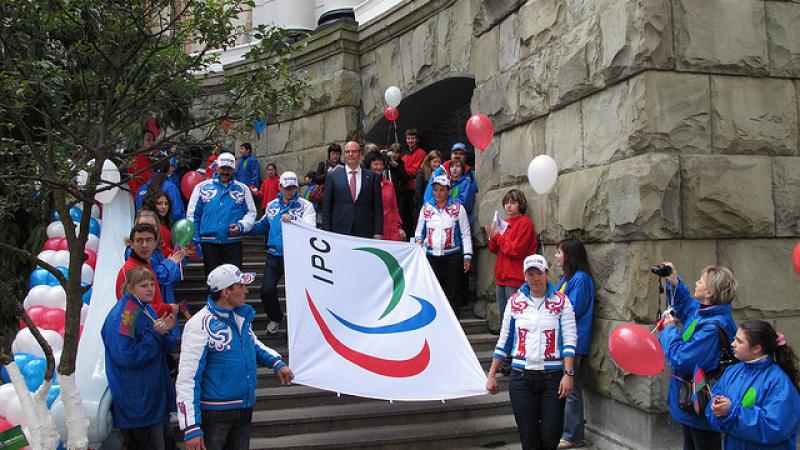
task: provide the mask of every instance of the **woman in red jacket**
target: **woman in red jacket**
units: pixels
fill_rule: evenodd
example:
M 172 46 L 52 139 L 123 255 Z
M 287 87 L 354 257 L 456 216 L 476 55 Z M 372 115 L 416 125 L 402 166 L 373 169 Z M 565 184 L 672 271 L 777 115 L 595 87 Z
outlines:
M 396 194 L 392 181 L 382 178 L 381 184 L 384 224 L 383 240 L 387 240 L 404 241 L 406 238 L 399 212 Z M 382 177 L 385 166 L 384 161 L 379 152 L 373 151 L 366 155 L 365 160 L 365 166 L 370 170 Z
M 268 204 L 277 197 L 278 192 L 280 191 L 279 182 L 280 178 L 277 173 L 277 167 L 273 162 L 266 165 L 267 176 L 264 180 L 259 190 L 259 194 L 261 195 L 261 208 L 265 209 Z
M 489 248 L 491 252 L 496 254 L 495 274 L 496 288 L 496 298 L 498 310 L 498 317 L 502 320 L 508 298 L 517 291 L 524 281 L 523 262 L 526 256 L 534 254 L 538 246 L 536 234 L 532 221 L 526 214 L 527 208 L 527 203 L 525 195 L 517 189 L 512 189 L 505 194 L 502 200 L 502 204 L 507 217 L 502 223 L 494 223 L 485 229 L 489 239 Z

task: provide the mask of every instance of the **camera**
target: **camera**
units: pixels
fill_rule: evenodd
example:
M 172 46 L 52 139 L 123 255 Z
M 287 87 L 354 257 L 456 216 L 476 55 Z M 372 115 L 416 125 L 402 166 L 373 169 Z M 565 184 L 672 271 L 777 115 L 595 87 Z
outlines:
M 672 272 L 672 268 L 664 263 L 660 264 L 654 265 L 650 267 L 651 273 L 660 277 L 669 277 Z

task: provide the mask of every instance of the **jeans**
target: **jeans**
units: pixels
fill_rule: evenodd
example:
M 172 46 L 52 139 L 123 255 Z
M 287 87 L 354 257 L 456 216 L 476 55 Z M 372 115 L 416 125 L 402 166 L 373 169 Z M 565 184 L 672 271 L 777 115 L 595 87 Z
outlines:
M 558 398 L 558 391 L 563 372 L 562 370 L 537 371 L 513 369 L 509 381 L 509 394 L 523 450 L 544 450 L 557 449 L 563 424 L 565 401 Z
M 682 425 L 684 440 L 684 450 L 719 450 L 722 448 L 721 443 L 721 434 L 714 432 L 690 427 L 686 425 Z
M 243 254 L 243 247 L 241 242 L 234 242 L 236 243 L 224 244 L 201 243 L 204 259 L 204 268 L 206 277 L 214 269 L 220 265 L 225 264 L 232 264 L 241 269 Z
M 202 410 L 202 428 L 204 435 L 204 441 L 206 450 L 248 450 L 250 443 L 252 412 L 252 408 L 216 411 L 218 410 Z
M 496 299 L 498 310 L 498 315 L 501 328 L 504 312 L 506 308 L 507 302 L 511 295 L 513 295 L 518 289 L 511 286 L 496 285 Z
M 270 321 L 281 322 L 283 319 L 283 313 L 279 303 L 277 286 L 284 273 L 284 261 L 283 257 L 267 254 L 265 265 L 260 297 L 266 313 Z
M 157 424 L 146 427 L 133 429 L 128 429 L 122 430 L 127 439 L 127 450 L 164 450 L 165 446 L 164 439 L 164 423 L 162 422 Z
M 583 356 L 577 354 L 574 360 L 574 369 L 575 373 L 574 380 L 574 388 L 566 400 L 563 434 L 562 439 L 572 442 L 576 442 L 585 440 L 584 414 L 584 405 L 580 379 L 580 367 Z
M 463 283 L 463 253 L 457 253 L 455 254 L 436 256 L 432 256 L 428 255 L 428 259 L 436 277 L 450 304 L 456 316 L 460 317 L 461 299 L 459 295 L 459 290 Z

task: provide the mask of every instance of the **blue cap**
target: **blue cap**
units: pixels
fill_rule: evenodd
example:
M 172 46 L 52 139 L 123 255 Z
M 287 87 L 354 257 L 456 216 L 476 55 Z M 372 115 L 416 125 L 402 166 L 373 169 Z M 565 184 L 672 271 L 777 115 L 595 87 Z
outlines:
M 453 152 L 459 150 L 464 152 L 465 154 L 467 151 L 467 149 L 464 143 L 460 142 L 457 142 L 453 144 L 451 148 L 451 152 Z

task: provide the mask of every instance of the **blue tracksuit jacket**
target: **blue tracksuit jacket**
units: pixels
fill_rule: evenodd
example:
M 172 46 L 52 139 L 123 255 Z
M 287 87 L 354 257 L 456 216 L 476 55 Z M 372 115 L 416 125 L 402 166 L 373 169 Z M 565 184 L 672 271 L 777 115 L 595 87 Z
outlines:
M 316 214 L 313 205 L 307 200 L 299 196 L 299 192 L 285 204 L 283 202 L 283 193 L 279 192 L 276 199 L 273 200 L 267 205 L 264 216 L 253 226 L 249 233 L 250 235 L 267 234 L 266 246 L 268 254 L 275 256 L 283 256 L 282 227 L 281 217 L 285 214 L 291 215 L 292 220 L 298 220 L 312 227 L 316 225 Z
M 188 440 L 203 434 L 201 410 L 225 410 L 250 408 L 254 405 L 257 380 L 256 364 L 272 368 L 276 372 L 284 366 L 280 355 L 260 342 L 250 328 L 256 311 L 248 304 L 234 309 L 219 308 L 209 296 L 207 306 L 197 313 L 185 324 L 182 339 L 179 372 L 176 383 L 178 415 L 180 427 L 185 432 L 184 439 Z
M 161 190 L 165 192 L 169 198 L 172 205 L 172 223 L 184 218 L 185 216 L 185 209 L 183 200 L 179 188 L 165 177 L 161 185 Z M 150 183 L 157 174 L 154 173 L 148 181 L 137 190 L 135 201 L 136 211 L 140 210 L 147 192 Z
M 245 157 L 242 157 L 238 160 L 235 175 L 235 179 L 240 182 L 243 183 L 249 187 L 253 186 L 257 188 L 260 186 L 260 164 L 256 157 L 251 154 Z
M 704 430 L 711 430 L 706 417 L 682 410 L 679 406 L 679 393 L 682 382 L 674 377 L 690 380 L 697 365 L 708 373 L 719 367 L 720 355 L 717 327 L 708 322 L 714 321 L 719 323 L 731 341 L 735 335 L 737 327 L 731 315 L 732 309 L 731 304 L 710 306 L 701 308 L 699 301 L 691 297 L 683 280 L 679 278 L 679 285 L 674 289 L 667 282 L 668 296 L 674 291 L 673 306 L 677 318 L 683 325 L 683 331 L 679 331 L 675 326 L 668 327 L 660 333 L 659 339 L 664 352 L 666 361 L 672 368 L 673 376 L 670 382 L 668 400 L 672 417 L 681 424 Z
M 588 355 L 590 351 L 592 320 L 595 295 L 595 287 L 590 275 L 583 271 L 577 271 L 567 283 L 563 290 L 560 289 L 566 280 L 562 276 L 557 284 L 559 291 L 563 292 L 570 299 L 572 303 L 576 321 L 578 334 L 577 355 Z
M 212 179 L 203 181 L 196 186 L 192 194 L 187 211 L 187 219 L 194 222 L 196 239 L 201 243 L 226 244 L 240 242 L 244 236 L 253 226 L 256 216 L 256 208 L 249 188 L 243 183 L 233 180 L 227 183 L 222 183 L 216 173 Z M 230 224 L 237 224 L 241 233 L 232 236 L 228 234 Z
M 164 422 L 167 418 L 170 410 L 174 410 L 174 394 L 165 355 L 173 350 L 177 339 L 177 328 L 162 335 L 153 330 L 153 319 L 157 315 L 151 306 L 126 293 L 113 307 L 106 318 L 102 328 L 101 334 L 105 348 L 105 363 L 106 373 L 114 404 L 114 426 L 121 429 L 140 428 Z M 123 333 L 120 322 L 127 320 L 136 319 L 131 326 L 134 334 L 128 335 Z M 140 311 L 137 314 L 130 311 Z
M 712 429 L 725 434 L 724 449 L 729 450 L 795 450 L 797 442 L 797 430 L 800 419 L 800 397 L 796 387 L 770 355 L 764 359 L 752 362 L 743 362 L 729 367 L 712 389 L 713 395 L 723 395 L 731 400 L 731 409 L 726 417 L 716 417 L 711 411 L 711 402 L 707 405 L 706 414 Z

